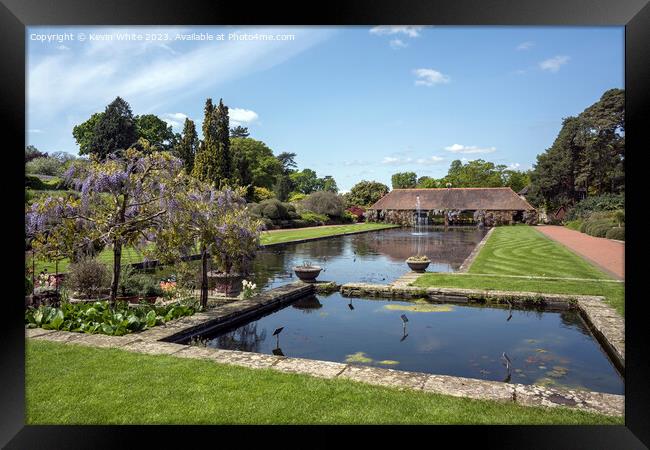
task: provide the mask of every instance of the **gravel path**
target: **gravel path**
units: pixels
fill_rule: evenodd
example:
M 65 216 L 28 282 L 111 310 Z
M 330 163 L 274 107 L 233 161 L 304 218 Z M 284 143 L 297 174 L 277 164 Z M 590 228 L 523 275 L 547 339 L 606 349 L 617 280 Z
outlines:
M 583 257 L 619 279 L 624 279 L 624 256 L 625 244 L 620 241 L 616 241 L 604 238 L 598 238 L 573 230 L 560 226 L 538 226 L 537 229 L 550 238 L 564 245 Z

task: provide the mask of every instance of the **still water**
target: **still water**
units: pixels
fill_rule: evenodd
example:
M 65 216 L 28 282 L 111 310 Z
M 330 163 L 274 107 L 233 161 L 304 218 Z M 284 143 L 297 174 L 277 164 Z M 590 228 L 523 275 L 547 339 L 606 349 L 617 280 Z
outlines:
M 342 236 L 300 243 L 274 245 L 260 249 L 254 261 L 251 274 L 244 278 L 256 283 L 259 289 L 274 288 L 297 280 L 292 268 L 308 260 L 313 265 L 324 267 L 318 280 L 334 281 L 340 284 L 351 282 L 361 282 L 389 284 L 410 270 L 405 262 L 408 257 L 419 253 L 427 255 L 432 262 L 426 270 L 430 272 L 451 272 L 457 270 L 487 231 L 474 227 L 456 227 L 445 230 L 439 227 L 423 227 L 423 235 L 414 235 L 412 228 L 399 228 L 353 235 Z M 221 291 L 228 290 L 231 295 L 237 295 L 241 287 L 241 280 L 227 280 L 228 285 L 217 279 L 210 279 L 211 288 Z M 173 266 L 159 270 L 161 277 L 175 273 Z M 197 273 L 199 273 L 199 261 L 193 261 Z
M 308 296 L 248 323 L 201 338 L 210 347 L 350 363 L 406 370 L 526 384 L 537 384 L 585 389 L 623 395 L 623 380 L 575 311 L 548 312 L 477 306 L 426 303 L 423 299 L 415 302 L 372 299 L 346 298 L 337 293 L 328 296 Z M 278 338 L 271 334 L 279 327 L 284 327 Z M 408 322 L 404 323 L 400 315 L 405 315 Z M 508 367 L 503 352 L 509 359 Z

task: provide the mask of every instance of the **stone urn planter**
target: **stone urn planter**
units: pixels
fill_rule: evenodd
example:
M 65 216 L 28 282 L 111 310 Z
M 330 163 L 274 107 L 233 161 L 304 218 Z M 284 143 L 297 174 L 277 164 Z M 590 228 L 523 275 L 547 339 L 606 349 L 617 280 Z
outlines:
M 411 257 L 406 260 L 407 264 L 412 271 L 419 273 L 423 273 L 429 265 L 431 261 L 425 257 Z
M 298 266 L 292 267 L 295 273 L 301 281 L 306 282 L 314 282 L 320 273 L 322 269 L 320 266 L 313 266 Z

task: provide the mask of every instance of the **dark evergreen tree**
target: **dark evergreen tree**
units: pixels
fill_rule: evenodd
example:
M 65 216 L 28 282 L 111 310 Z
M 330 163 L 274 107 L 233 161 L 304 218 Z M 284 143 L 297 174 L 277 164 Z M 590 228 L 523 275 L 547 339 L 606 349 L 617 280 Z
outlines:
M 219 187 L 232 182 L 232 158 L 230 152 L 230 131 L 229 124 L 228 107 L 224 105 L 221 98 L 219 104 L 215 110 L 216 136 L 216 141 L 218 145 L 217 150 L 216 173 L 215 185 Z
M 184 124 L 183 132 L 174 149 L 174 154 L 182 160 L 183 160 L 184 166 L 187 173 L 191 173 L 194 166 L 194 162 L 199 142 L 194 122 L 188 118 L 186 118 Z
M 215 109 L 213 104 L 211 98 L 207 98 L 204 110 L 204 119 L 202 127 L 203 139 L 200 143 L 196 155 L 192 172 L 192 175 L 202 181 L 209 182 L 214 182 L 216 175 L 216 169 L 215 165 L 217 157 L 216 126 L 215 115 L 214 113 Z
M 107 106 L 100 120 L 96 123 L 90 144 L 90 149 L 89 153 L 96 155 L 99 159 L 105 159 L 109 154 L 118 153 L 132 146 L 138 140 L 138 134 L 134 118 L 129 104 L 118 96 L 114 101 Z
M 233 138 L 239 137 L 240 138 L 244 138 L 249 137 L 250 134 L 247 127 L 243 127 L 238 125 L 238 126 L 231 128 L 230 133 L 230 137 Z
M 292 183 L 288 175 L 284 174 L 278 175 L 278 177 L 274 186 L 274 191 L 276 198 L 282 202 L 287 201 L 290 194 L 292 190 Z

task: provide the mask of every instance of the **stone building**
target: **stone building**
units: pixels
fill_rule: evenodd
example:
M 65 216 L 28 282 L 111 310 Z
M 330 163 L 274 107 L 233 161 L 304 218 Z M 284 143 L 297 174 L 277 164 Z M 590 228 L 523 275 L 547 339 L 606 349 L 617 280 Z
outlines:
M 537 223 L 537 212 L 527 201 L 508 187 L 502 188 L 448 188 L 426 189 L 394 189 L 383 197 L 368 209 L 365 216 L 371 221 L 380 221 L 410 226 L 414 225 L 418 213 L 417 206 L 419 202 L 421 223 L 425 219 L 431 224 L 434 217 L 442 217 L 445 225 L 452 225 L 456 223 L 474 223 L 488 226 L 511 224 L 519 222 L 533 224 Z

